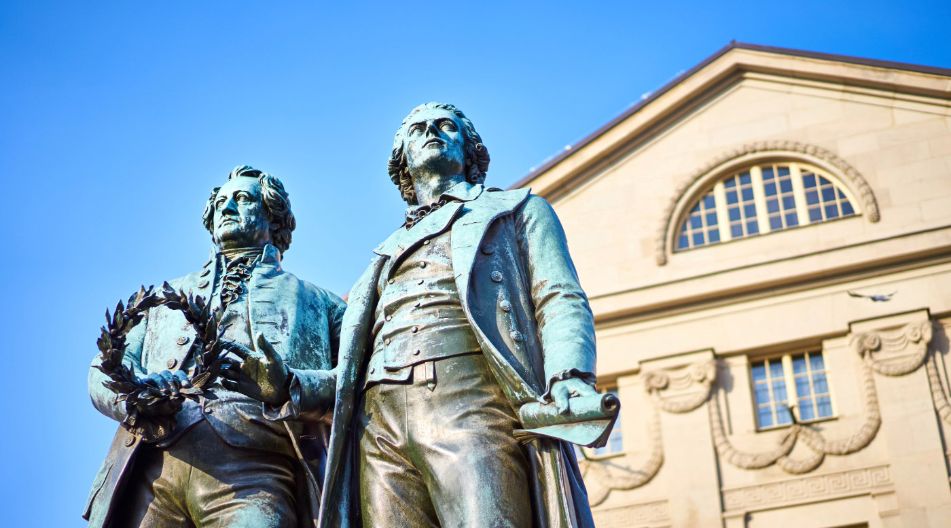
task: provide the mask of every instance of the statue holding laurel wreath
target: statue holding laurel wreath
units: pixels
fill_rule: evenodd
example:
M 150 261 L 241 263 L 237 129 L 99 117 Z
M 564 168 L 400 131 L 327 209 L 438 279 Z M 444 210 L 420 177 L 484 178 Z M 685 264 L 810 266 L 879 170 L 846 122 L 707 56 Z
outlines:
M 295 222 L 284 186 L 277 178 L 243 165 L 232 171 L 227 182 L 213 191 L 203 216 L 216 248 L 202 270 L 164 284 L 161 289 L 143 288 L 109 314 L 98 343 L 100 351 L 89 370 L 89 392 L 96 409 L 121 424 L 92 489 L 84 516 L 94 527 L 161 527 L 206 526 L 260 527 L 311 526 L 316 518 L 329 429 L 325 402 L 332 401 L 333 384 L 327 385 L 330 394 L 313 394 L 298 382 L 298 372 L 307 371 L 309 380 L 335 367 L 337 343 L 345 303 L 335 295 L 301 280 L 281 268 L 281 256 L 289 247 Z

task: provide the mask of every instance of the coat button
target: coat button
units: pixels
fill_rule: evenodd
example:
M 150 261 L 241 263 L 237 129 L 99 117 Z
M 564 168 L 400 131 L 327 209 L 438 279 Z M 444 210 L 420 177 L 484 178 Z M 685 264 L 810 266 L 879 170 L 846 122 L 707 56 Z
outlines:
M 413 326 L 411 330 L 412 333 L 417 333 L 419 329 L 419 327 L 417 326 Z
M 390 338 L 388 338 L 384 339 L 384 345 L 389 345 L 391 341 Z
M 514 342 L 520 342 L 522 341 L 524 337 L 523 337 L 522 333 L 517 330 L 513 330 L 510 332 L 510 336 Z
M 391 315 L 387 315 L 386 317 L 385 315 L 385 320 L 388 321 L 392 321 L 392 317 Z
M 136 437 L 134 435 L 130 434 L 124 441 L 124 445 L 127 447 L 131 447 L 136 441 Z
M 424 261 L 423 261 L 419 263 L 419 267 L 421 268 L 425 268 L 427 265 L 428 264 Z
M 391 285 L 395 283 L 395 279 L 390 278 L 387 282 Z
M 428 239 L 423 242 L 424 245 L 428 245 L 430 244 L 430 240 Z
M 503 276 L 501 272 L 496 270 L 491 273 L 490 277 L 492 281 L 498 283 L 502 282 L 503 278 Z
M 495 250 L 493 246 L 489 244 L 485 245 L 480 248 L 481 252 L 485 255 L 491 255 L 493 254 Z
M 507 300 L 502 300 L 499 305 L 501 310 L 504 312 L 510 312 L 511 310 L 511 305 L 509 301 Z
M 176 367 L 178 363 L 178 360 L 173 358 L 174 359 L 169 359 L 166 364 L 166 365 L 168 369 L 172 369 Z
M 181 346 L 186 344 L 189 342 L 189 338 L 186 336 L 180 336 L 176 341 L 177 344 Z
M 209 281 L 205 280 L 198 284 L 198 288 L 201 289 L 206 287 L 209 285 Z

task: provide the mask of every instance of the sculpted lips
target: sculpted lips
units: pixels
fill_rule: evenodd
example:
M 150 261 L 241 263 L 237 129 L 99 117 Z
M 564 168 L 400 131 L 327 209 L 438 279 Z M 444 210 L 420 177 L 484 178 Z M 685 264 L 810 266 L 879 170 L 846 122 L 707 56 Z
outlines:
M 432 144 L 444 145 L 444 141 L 438 138 L 432 138 L 423 143 L 423 147 L 426 147 Z

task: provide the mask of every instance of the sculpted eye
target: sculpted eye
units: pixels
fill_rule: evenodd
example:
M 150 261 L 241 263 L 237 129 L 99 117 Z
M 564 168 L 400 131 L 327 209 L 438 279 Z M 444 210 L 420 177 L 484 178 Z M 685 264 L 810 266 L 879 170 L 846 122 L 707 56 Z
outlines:
M 418 124 L 413 124 L 415 125 L 411 125 L 408 131 L 408 133 L 412 135 L 413 134 L 420 133 L 422 130 L 422 125 Z
M 450 131 L 454 131 L 456 130 L 456 126 L 453 122 L 449 120 L 444 120 L 440 125 L 440 126 L 443 130 Z

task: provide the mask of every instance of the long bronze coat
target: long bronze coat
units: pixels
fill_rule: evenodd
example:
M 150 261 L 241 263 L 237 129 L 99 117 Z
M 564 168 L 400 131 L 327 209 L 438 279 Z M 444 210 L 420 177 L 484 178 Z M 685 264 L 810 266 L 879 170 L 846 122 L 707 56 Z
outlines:
M 592 313 L 569 256 L 564 231 L 548 202 L 524 190 L 504 191 L 477 187 L 475 199 L 465 202 L 462 214 L 451 227 L 451 256 L 461 302 L 493 374 L 515 410 L 526 402 L 541 401 L 546 395 L 553 377 L 566 371 L 592 376 L 595 371 L 595 343 Z M 375 257 L 352 289 L 342 326 L 333 421 L 319 527 L 359 527 L 358 479 L 353 450 L 358 443 L 353 437 L 354 410 L 359 401 L 377 297 L 376 285 L 386 260 L 415 247 L 400 247 L 397 233 L 375 250 Z M 525 445 L 530 466 L 535 527 L 593 527 L 587 497 L 571 444 L 554 439 L 538 437 Z
M 254 268 L 248 281 L 247 296 L 249 323 L 252 337 L 261 332 L 293 371 L 323 369 L 331 370 L 345 304 L 336 295 L 297 278 L 281 269 L 276 247 L 267 245 L 261 260 Z M 160 307 L 153 310 L 127 335 L 126 362 L 132 363 L 140 375 L 174 368 L 184 363 L 195 334 L 180 312 Z M 142 441 L 120 426 L 107 456 L 94 481 L 84 513 L 91 528 L 107 527 L 124 483 Z M 323 425 L 309 420 L 287 420 L 286 425 L 305 478 L 298 491 L 301 526 L 313 526 L 318 512 L 319 483 L 325 462 L 325 434 L 320 434 Z M 208 299 L 217 276 L 220 272 L 213 255 L 201 270 L 170 282 L 173 287 Z M 125 418 L 125 409 L 115 403 L 115 394 L 103 386 L 104 374 L 91 367 L 89 377 L 89 390 L 94 406 L 104 414 L 120 422 Z

